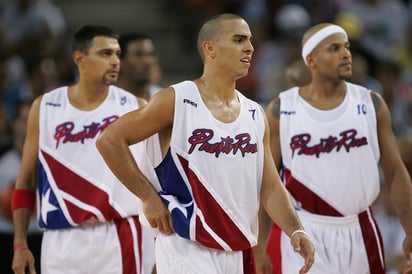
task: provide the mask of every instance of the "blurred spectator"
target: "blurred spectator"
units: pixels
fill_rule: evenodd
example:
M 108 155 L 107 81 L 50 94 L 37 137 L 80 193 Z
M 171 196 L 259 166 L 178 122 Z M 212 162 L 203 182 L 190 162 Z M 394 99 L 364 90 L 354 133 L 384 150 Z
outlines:
M 25 76 L 18 80 L 11 78 L 10 66 L 11 64 L 9 60 L 3 61 L 0 60 L 0 65 L 5 72 L 5 74 L 1 88 L 1 98 L 5 105 L 6 114 L 6 118 L 8 121 L 15 116 L 17 111 L 16 107 L 19 101 L 31 99 L 36 97 L 60 85 L 74 83 L 76 74 L 74 66 L 69 56 L 65 51 L 61 50 L 53 56 L 47 58 L 39 59 L 32 58 L 28 60 L 23 64 L 24 69 L 23 74 Z
M 77 70 L 72 60 L 71 54 L 69 52 L 69 48 L 61 45 L 59 50 L 52 56 L 51 60 L 46 67 L 49 73 L 47 75 L 53 74 L 54 76 L 53 80 L 49 79 L 48 83 L 47 90 L 49 90 L 65 85 L 71 85 L 77 81 Z
M 181 14 L 179 22 L 181 27 L 181 31 L 179 31 L 181 46 L 184 52 L 192 52 L 197 49 L 192 45 L 196 45 L 197 32 L 205 19 L 216 14 L 227 12 L 232 12 L 231 7 L 233 7 L 232 2 L 238 7 L 242 5 L 247 0 L 181 0 L 179 1 L 165 1 L 168 3 L 167 10 L 170 12 L 173 8 L 176 12 Z
M 391 61 L 381 61 L 377 67 L 376 79 L 382 84 L 382 94 L 384 99 L 388 105 L 392 116 L 392 124 L 395 135 L 399 137 L 402 136 L 412 135 L 412 116 L 409 109 L 412 101 L 412 87 L 402 80 L 402 71 L 400 66 L 397 62 Z
M 367 60 L 365 57 L 358 53 L 353 53 L 352 56 L 352 73 L 351 82 L 355 83 L 356 84 L 364 86 L 369 89 L 379 93 L 382 94 L 382 86 L 380 82 L 376 79 L 370 75 L 369 69 L 369 65 Z
M 406 267 L 406 262 L 402 248 L 402 244 L 405 237 L 405 233 L 399 219 L 396 214 L 394 207 L 390 199 L 390 192 L 387 184 L 383 184 L 380 194 L 374 204 L 373 208 L 376 220 L 379 226 L 385 251 L 386 271 L 387 274 L 397 274 L 402 272 Z M 411 153 L 410 146 L 408 151 Z
M 2 58 L 6 58 L 15 55 L 19 55 L 25 60 L 32 58 L 39 58 L 39 56 L 43 56 L 49 42 L 51 35 L 51 31 L 46 19 L 35 11 L 35 0 L 13 0 L 6 2 L 7 4 L 3 13 L 1 26 L 2 34 L 1 40 L 2 40 L 1 47 Z
M 412 85 L 412 5 L 411 8 L 411 13 L 407 27 L 405 35 L 405 42 L 402 44 L 397 44 L 392 47 L 390 51 L 390 58 L 392 58 L 398 62 L 401 65 L 403 78 L 406 82 Z
M 52 55 L 59 47 L 62 41 L 67 35 L 67 25 L 66 20 L 62 12 L 58 6 L 54 2 L 54 0 L 31 0 L 34 1 L 33 8 L 34 12 L 40 16 L 40 17 L 45 19 L 48 25 L 49 30 L 51 33 L 50 40 L 49 38 L 47 48 L 52 51 L 47 55 Z
M 4 102 L 0 100 L 0 155 L 4 153 L 4 152 L 8 150 L 12 143 L 12 138 L 9 125 L 6 118 L 6 114 Z
M 262 44 L 269 39 L 272 27 L 272 15 L 268 9 L 265 0 L 250 0 L 238 8 L 238 14 L 244 18 L 248 22 L 253 38 L 252 43 L 255 50 L 254 56 L 258 56 L 259 49 Z M 256 58 L 252 58 L 252 62 L 247 76 L 241 78 L 236 81 L 236 88 L 242 92 L 246 96 L 252 99 L 256 99 L 259 91 L 259 76 L 256 71 Z
M 405 5 L 399 0 L 352 0 L 350 1 L 346 1 L 342 7 L 342 11 L 349 12 L 358 18 L 362 25 L 362 33 L 359 39 L 360 46 L 366 51 L 370 53 L 372 58 L 380 60 L 386 59 L 390 48 L 396 44 L 402 44 L 405 38 L 404 34 L 406 25 L 407 24 L 408 14 Z
M 296 59 L 301 58 L 301 38 L 304 32 L 312 23 L 310 15 L 301 5 L 290 4 L 282 7 L 274 17 L 273 22 L 275 31 L 273 37 L 264 42 L 257 48 L 255 48 L 254 61 L 249 72 L 256 76 L 258 82 L 256 94 L 253 99 L 265 105 L 274 97 L 276 97 L 280 91 L 285 89 L 286 85 L 284 74 L 286 66 Z
M 5 104 L 6 110 L 6 116 L 8 121 L 17 114 L 17 106 L 20 101 L 24 100 L 28 100 L 34 98 L 38 95 L 44 93 L 47 88 L 47 81 L 50 80 L 49 75 L 45 74 L 44 66 L 44 62 L 36 58 L 32 58 L 25 61 L 24 67 L 25 71 L 24 72 L 25 77 L 24 77 L 18 81 L 8 81 L 8 84 L 3 91 L 3 99 Z
M 16 102 L 30 98 L 40 94 L 49 89 L 49 85 L 54 82 L 54 78 L 56 70 L 52 65 L 54 56 L 61 50 L 61 46 L 65 41 L 67 27 L 65 19 L 57 6 L 52 3 L 51 0 L 11 0 L 3 2 L 0 25 L 0 57 L 1 61 L 6 63 L 7 78 L 6 85 L 3 86 L 2 97 L 6 104 L 6 108 L 7 120 L 14 116 L 16 111 Z
M 67 28 L 65 18 L 59 9 L 49 0 L 11 0 L 5 2 L 3 6 L 4 9 L 1 15 L 0 32 L 0 41 L 2 41 L 0 51 L 2 58 L 7 58 L 15 56 L 22 58 L 24 63 L 31 60 L 40 60 L 45 57 L 51 56 L 55 53 L 66 34 Z
M 150 92 L 150 96 L 152 96 L 163 88 L 163 87 L 159 85 L 160 82 L 162 78 L 163 72 L 159 62 L 159 58 L 157 56 L 151 70 L 150 80 L 151 78 Z
M 349 12 L 342 11 L 337 14 L 333 20 L 334 23 L 342 27 L 347 33 L 350 44 L 351 52 L 354 53 L 356 52 L 365 56 L 369 56 L 369 53 L 364 51 L 364 49 L 359 45 L 361 36 L 363 32 L 363 25 L 360 19 L 355 15 Z
M 296 2 L 303 2 L 302 4 L 312 17 L 313 22 L 318 23 L 328 22 L 332 22 L 333 20 L 341 9 L 343 4 L 352 0 L 304 0 L 300 1 L 293 1 Z
M 7 107 L 4 99 L 5 97 L 5 90 L 7 86 L 7 64 L 4 60 L 0 60 L 0 155 L 11 146 L 12 142 L 11 130 L 10 129 L 7 117 Z

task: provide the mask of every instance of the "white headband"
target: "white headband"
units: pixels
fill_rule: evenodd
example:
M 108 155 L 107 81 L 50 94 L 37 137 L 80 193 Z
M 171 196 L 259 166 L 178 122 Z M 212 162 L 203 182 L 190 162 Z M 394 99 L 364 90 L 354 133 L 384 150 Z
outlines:
M 345 35 L 346 41 L 348 38 L 347 34 L 344 29 L 336 25 L 331 25 L 321 29 L 310 37 L 305 43 L 302 48 L 302 56 L 305 63 L 307 66 L 307 62 L 306 58 L 313 50 L 316 46 L 326 38 L 333 34 L 335 34 L 340 33 Z

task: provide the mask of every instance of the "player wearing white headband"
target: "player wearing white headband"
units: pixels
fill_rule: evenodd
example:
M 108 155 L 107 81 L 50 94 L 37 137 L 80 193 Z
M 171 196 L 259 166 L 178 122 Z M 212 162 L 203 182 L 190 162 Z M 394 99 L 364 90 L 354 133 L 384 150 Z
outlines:
M 313 50 L 323 41 L 330 36 L 336 34 L 340 34 L 344 35 L 345 39 L 348 40 L 348 38 L 347 34 L 344 29 L 339 26 L 335 25 L 327 25 L 319 30 L 312 34 L 309 38 L 305 39 L 302 45 L 302 56 L 304 61 L 306 65 L 308 65 L 307 60 L 307 56 L 312 53 Z
M 312 78 L 310 83 L 301 87 L 294 87 L 283 92 L 269 104 L 266 112 L 270 126 L 272 155 L 277 166 L 282 169 L 284 183 L 296 207 L 305 229 L 314 241 L 317 255 L 310 273 L 330 273 L 385 274 L 385 261 L 384 252 L 378 229 L 370 207 L 380 192 L 380 182 L 379 169 L 383 171 L 384 181 L 390 188 L 392 201 L 406 233 L 406 237 L 403 246 L 405 256 L 409 261 L 412 248 L 412 187 L 409 175 L 401 159 L 391 127 L 390 113 L 386 104 L 380 95 L 361 86 L 346 81 L 352 76 L 351 54 L 348 39 L 344 30 L 333 24 L 318 24 L 311 28 L 304 34 L 302 42 L 302 55 L 311 72 Z M 279 267 L 282 274 L 297 273 L 302 262 L 288 246 L 289 239 L 281 232 L 273 230 L 269 244 L 274 245 L 278 243 L 277 259 L 273 257 L 273 267 Z M 262 265 L 262 254 L 256 251 L 256 260 L 259 271 L 271 273 L 270 269 Z M 262 214 L 261 235 L 268 235 L 270 227 Z

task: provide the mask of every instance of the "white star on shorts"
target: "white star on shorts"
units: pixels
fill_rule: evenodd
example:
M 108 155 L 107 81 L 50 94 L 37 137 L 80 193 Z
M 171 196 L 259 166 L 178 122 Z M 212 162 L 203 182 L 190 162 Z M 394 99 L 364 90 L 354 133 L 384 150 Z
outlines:
M 58 210 L 58 208 L 49 202 L 51 188 L 50 190 L 50 187 L 42 197 L 41 218 L 42 217 L 43 222 L 47 225 L 47 214 L 52 211 Z

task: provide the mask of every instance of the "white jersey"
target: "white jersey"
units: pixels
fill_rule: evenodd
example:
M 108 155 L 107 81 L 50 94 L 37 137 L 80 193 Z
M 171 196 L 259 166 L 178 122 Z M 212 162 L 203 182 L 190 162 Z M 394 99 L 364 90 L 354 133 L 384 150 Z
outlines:
M 316 109 L 306 102 L 299 94 L 299 89 L 295 87 L 280 94 L 280 140 L 284 171 L 284 180 L 287 188 L 296 201 L 297 206 L 316 214 L 334 216 L 340 216 L 355 215 L 367 209 L 376 198 L 380 190 L 378 164 L 380 154 L 377 136 L 377 126 L 375 109 L 371 97 L 370 91 L 360 86 L 346 82 L 347 90 L 343 103 L 335 109 L 325 111 Z
M 72 227 L 86 221 L 109 222 L 116 219 L 139 215 L 141 208 L 140 202 L 109 170 L 95 145 L 96 140 L 103 130 L 122 115 L 138 108 L 137 98 L 132 94 L 114 86 L 110 86 L 108 96 L 100 106 L 91 111 L 84 111 L 77 109 L 70 104 L 67 87 L 59 88 L 43 95 L 40 108 L 39 142 L 38 187 L 39 201 L 38 221 L 40 227 L 50 229 L 59 229 Z M 139 163 L 147 152 L 144 147 L 147 143 L 143 142 L 130 147 Z M 151 138 L 151 142 L 156 142 L 157 138 Z
M 172 86 L 175 91 L 175 108 L 173 127 L 169 152 L 161 164 L 156 170 L 162 187 L 161 195 L 171 211 L 175 231 L 182 237 L 198 242 L 207 247 L 222 250 L 244 250 L 256 245 L 258 229 L 257 217 L 259 206 L 259 200 L 263 170 L 263 139 L 265 127 L 264 120 L 264 114 L 257 104 L 236 91 L 241 106 L 239 116 L 234 122 L 224 123 L 216 119 L 210 112 L 204 103 L 194 82 L 190 81 L 185 81 Z

